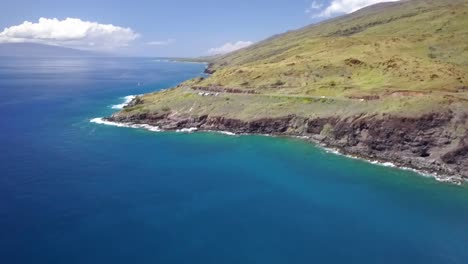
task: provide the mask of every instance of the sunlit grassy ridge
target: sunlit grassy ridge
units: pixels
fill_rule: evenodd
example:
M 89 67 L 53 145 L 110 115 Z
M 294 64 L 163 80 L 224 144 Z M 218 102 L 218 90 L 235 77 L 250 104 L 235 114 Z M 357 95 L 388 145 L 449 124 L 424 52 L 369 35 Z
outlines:
M 413 0 L 378 4 L 348 15 L 273 37 L 248 48 L 214 59 L 210 68 L 215 71 L 210 77 L 190 80 L 171 90 L 143 96 L 144 104 L 125 109 L 123 115 L 145 112 L 162 112 L 167 111 L 189 115 L 220 115 L 243 119 L 278 116 L 293 114 L 306 117 L 319 116 L 388 113 L 403 115 L 412 115 L 448 109 L 467 112 L 468 97 L 468 0 Z M 225 92 L 226 88 L 256 92 L 247 94 Z M 212 92 L 203 97 L 197 87 L 210 88 Z

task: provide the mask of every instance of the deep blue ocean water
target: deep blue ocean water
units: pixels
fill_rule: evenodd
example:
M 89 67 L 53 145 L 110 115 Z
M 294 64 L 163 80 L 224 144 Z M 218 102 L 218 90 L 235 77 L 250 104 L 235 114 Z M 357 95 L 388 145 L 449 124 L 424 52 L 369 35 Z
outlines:
M 330 154 L 301 140 L 255 136 L 235 137 L 212 133 L 161 133 L 100 125 L 89 122 L 92 118 L 106 116 L 115 111 L 111 106 L 122 102 L 124 96 L 144 93 L 170 87 L 184 80 L 201 74 L 205 65 L 165 62 L 142 58 L 62 58 L 58 59 L 0 58 L 0 263 L 223 263 L 468 263 L 468 188 L 439 183 L 411 172 L 369 164 L 365 162 Z

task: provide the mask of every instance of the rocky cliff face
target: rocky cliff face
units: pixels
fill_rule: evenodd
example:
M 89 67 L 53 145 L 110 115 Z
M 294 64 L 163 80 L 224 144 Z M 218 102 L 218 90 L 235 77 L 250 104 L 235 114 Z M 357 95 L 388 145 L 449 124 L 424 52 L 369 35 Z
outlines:
M 175 130 L 187 128 L 196 128 L 200 130 L 227 131 L 239 134 L 264 134 L 305 137 L 324 146 L 335 148 L 346 154 L 384 162 L 391 162 L 397 165 L 411 168 L 437 175 L 439 180 L 448 181 L 459 184 L 468 179 L 468 119 L 466 115 L 455 114 L 449 111 L 442 113 L 434 113 L 412 118 L 388 115 L 378 116 L 361 115 L 344 118 L 336 116 L 311 119 L 290 115 L 278 118 L 263 118 L 250 121 L 246 121 L 218 116 L 182 116 L 174 113 L 126 115 L 121 112 L 110 117 L 109 121 L 137 124 L 147 124 L 160 127 L 165 130 Z

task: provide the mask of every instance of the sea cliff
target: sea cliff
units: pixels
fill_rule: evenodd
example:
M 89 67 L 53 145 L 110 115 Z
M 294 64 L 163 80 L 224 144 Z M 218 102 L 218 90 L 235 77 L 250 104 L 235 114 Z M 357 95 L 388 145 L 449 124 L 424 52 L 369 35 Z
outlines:
M 125 108 L 108 118 L 109 121 L 130 124 L 145 124 L 165 130 L 190 130 L 227 131 L 238 134 L 263 134 L 302 137 L 328 147 L 338 149 L 341 153 L 366 159 L 393 163 L 398 166 L 411 168 L 434 175 L 440 180 L 461 184 L 468 176 L 468 30 L 468 0 L 413 0 L 376 4 L 351 14 L 275 36 L 238 51 L 210 58 L 205 76 L 186 81 L 173 88 L 137 97 Z
M 330 148 L 336 149 L 344 154 L 382 162 L 390 162 L 400 167 L 410 168 L 433 175 L 439 180 L 460 184 L 468 179 L 468 132 L 461 136 L 455 133 L 459 127 L 467 126 L 467 115 L 458 116 L 451 112 L 429 114 L 415 118 L 410 118 L 386 115 L 382 116 L 368 116 L 362 115 L 343 118 L 336 116 L 312 119 L 291 115 L 275 118 L 264 118 L 248 121 L 217 116 L 204 115 L 195 117 L 183 116 L 170 112 L 158 115 L 145 114 L 133 115 L 124 115 L 117 113 L 107 119 L 108 121 L 131 124 L 145 124 L 169 131 L 193 130 L 208 131 L 225 131 L 237 134 L 262 134 L 300 137 Z M 140 99 L 135 99 L 133 103 L 138 103 Z

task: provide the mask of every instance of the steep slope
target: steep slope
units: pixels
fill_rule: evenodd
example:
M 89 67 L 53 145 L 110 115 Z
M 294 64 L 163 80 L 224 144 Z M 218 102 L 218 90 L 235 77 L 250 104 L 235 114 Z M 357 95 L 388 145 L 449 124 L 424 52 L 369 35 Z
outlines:
M 345 16 L 272 37 L 253 46 L 215 59 L 207 70 L 212 76 L 188 81 L 172 89 L 139 97 L 128 107 L 111 117 L 112 122 L 146 123 L 168 129 L 194 127 L 204 130 L 226 130 L 239 133 L 264 133 L 284 135 L 303 136 L 351 154 L 395 163 L 453 177 L 445 178 L 456 182 L 468 177 L 468 57 L 468 0 L 414 0 L 377 4 Z
M 331 91 L 320 91 L 320 88 L 334 87 L 331 92 L 342 94 L 342 89 L 348 89 L 345 93 L 374 92 L 366 89 L 404 88 L 410 85 L 412 90 L 438 88 L 443 85 L 455 88 L 467 80 L 466 71 L 468 20 L 466 1 L 415 1 L 385 3 L 370 7 L 345 17 L 284 34 L 265 41 L 247 49 L 230 54 L 215 61 L 210 67 L 211 71 L 219 71 L 199 85 L 219 84 L 233 86 L 260 88 L 278 88 L 277 79 L 281 79 L 280 88 L 301 88 L 296 93 L 320 95 Z

